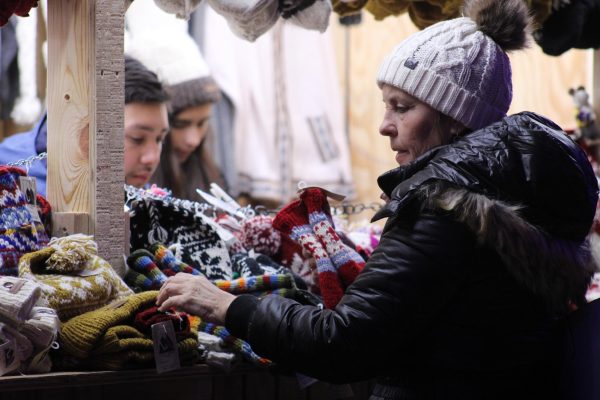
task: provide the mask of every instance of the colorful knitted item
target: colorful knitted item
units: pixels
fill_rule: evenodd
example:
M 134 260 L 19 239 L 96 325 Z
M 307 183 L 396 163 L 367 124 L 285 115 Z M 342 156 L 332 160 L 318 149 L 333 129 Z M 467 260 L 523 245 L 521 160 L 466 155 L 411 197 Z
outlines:
M 303 249 L 312 255 L 315 259 L 318 272 L 318 278 L 319 286 L 324 302 L 326 308 L 332 309 L 336 306 L 343 295 L 342 285 L 338 276 L 337 271 L 323 246 L 315 235 L 309 223 L 306 207 L 299 199 L 282 208 L 276 216 L 273 222 L 273 226 L 283 234 L 287 235 L 301 245 Z
M 158 307 L 154 306 L 142 311 L 135 315 L 133 326 L 146 335 L 151 336 L 151 326 L 156 323 L 172 320 L 173 322 L 174 329 L 177 339 L 179 340 L 190 336 L 190 322 L 187 314 L 183 312 L 179 312 L 172 310 L 165 312 L 158 311 Z
M 248 250 L 252 249 L 256 252 L 267 255 L 272 256 L 278 253 L 281 243 L 281 237 L 278 231 L 274 230 L 272 225 L 273 217 L 260 215 L 248 219 L 244 221 L 240 238 L 242 245 Z
M 23 322 L 28 319 L 32 309 L 40 297 L 41 293 L 40 287 L 36 282 L 15 277 L 0 276 L 0 321 L 4 321 L 18 327 Z
M 208 279 L 231 279 L 231 263 L 227 247 L 214 228 L 204 220 L 202 216 L 182 202 L 177 202 L 166 199 L 145 199 L 132 202 L 130 207 L 132 212 L 130 223 L 131 228 L 130 245 L 132 249 L 150 248 L 153 244 L 160 243 L 169 248 L 173 245 L 177 245 L 178 251 L 174 254 L 180 260 L 203 273 Z
M 176 258 L 174 254 L 168 248 L 161 244 L 157 243 L 152 246 L 152 251 L 159 266 L 166 276 L 172 276 L 180 272 L 188 273 L 194 275 L 201 275 L 200 271 L 196 269 Z
M 353 249 L 344 244 L 336 232 L 330 213 L 330 207 L 325 194 L 320 188 L 308 188 L 302 192 L 300 197 L 308 212 L 308 219 L 314 233 L 325 248 L 332 262 L 337 270 L 342 282 L 345 287 L 349 286 L 355 279 L 364 267 L 365 262 L 361 256 Z
M 130 268 L 129 268 L 125 275 L 123 279 L 129 287 L 133 289 L 136 293 L 148 290 L 151 290 L 147 288 L 152 287 L 153 283 L 150 278 Z
M 48 238 L 44 227 L 41 222 L 36 222 L 27 206 L 27 201 L 25 196 L 18 186 L 19 177 L 26 175 L 24 171 L 15 167 L 0 166 L 0 275 L 17 276 L 19 259 L 23 254 L 38 250 L 48 243 Z
M 231 335 L 224 326 L 220 326 L 212 323 L 207 323 L 201 320 L 198 330 L 207 333 L 211 334 L 220 338 L 243 356 L 247 360 L 258 365 L 269 366 L 273 365 L 271 361 L 265 358 L 261 357 L 254 353 L 248 343 Z
M 222 290 L 233 294 L 237 294 L 255 292 L 262 292 L 285 288 L 291 290 L 294 286 L 294 281 L 292 276 L 288 274 L 283 274 L 279 275 L 272 275 L 252 276 L 245 278 L 241 278 L 234 280 L 220 280 L 214 281 L 214 284 Z
M 41 250 L 26 254 L 21 259 L 19 265 L 19 273 L 20 277 L 31 280 L 39 284 L 41 288 L 40 306 L 47 306 L 56 310 L 59 318 L 63 321 L 86 312 L 97 309 L 115 300 L 131 295 L 132 291 L 105 260 L 93 254 L 89 254 L 84 264 L 80 265 L 81 270 L 77 271 L 73 268 L 65 267 L 72 270 L 65 274 L 50 273 L 47 268 L 46 261 L 57 251 L 53 248 L 47 247 Z
M 167 277 L 159 268 L 156 264 L 152 253 L 144 249 L 138 249 L 131 253 L 131 254 L 127 259 L 127 265 L 133 270 L 149 278 L 150 282 L 146 281 L 142 282 L 139 278 L 136 278 L 136 284 L 141 286 L 142 290 L 158 290 L 166 282 Z

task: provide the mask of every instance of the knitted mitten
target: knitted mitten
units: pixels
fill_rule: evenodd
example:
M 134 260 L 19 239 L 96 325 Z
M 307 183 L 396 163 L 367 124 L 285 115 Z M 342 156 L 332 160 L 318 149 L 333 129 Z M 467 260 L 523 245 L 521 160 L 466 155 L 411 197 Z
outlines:
M 156 243 L 152 247 L 152 251 L 159 266 L 162 272 L 167 276 L 173 276 L 179 272 L 183 272 L 188 273 L 194 275 L 200 275 L 200 272 L 194 268 L 180 260 L 176 258 L 174 254 L 166 247 L 161 244 Z
M 349 286 L 355 279 L 357 275 L 361 272 L 365 264 L 363 258 L 354 250 L 344 244 L 335 230 L 330 213 L 330 208 L 325 194 L 319 188 L 308 188 L 301 195 L 302 201 L 308 212 L 308 218 L 313 231 L 325 248 L 333 263 L 345 287 Z
M 135 251 L 128 257 L 127 262 L 128 266 L 135 271 L 149 277 L 152 283 L 150 287 L 146 287 L 144 288 L 150 290 L 155 289 L 160 289 L 168 277 L 160 270 L 156 264 L 152 254 L 148 251 L 144 249 L 139 249 Z
M 273 227 L 291 238 L 298 243 L 309 253 L 315 258 L 318 272 L 318 278 L 320 290 L 324 301 L 325 307 L 331 309 L 335 307 L 343 295 L 343 290 L 335 268 L 330 258 L 308 223 L 307 213 L 306 208 L 300 200 L 296 200 L 285 207 L 277 214 L 273 222 Z

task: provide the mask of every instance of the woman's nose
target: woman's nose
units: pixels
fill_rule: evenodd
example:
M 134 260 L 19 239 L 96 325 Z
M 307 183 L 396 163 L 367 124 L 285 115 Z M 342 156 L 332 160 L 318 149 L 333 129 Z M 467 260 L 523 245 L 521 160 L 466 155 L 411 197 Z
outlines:
M 395 125 L 393 123 L 386 115 L 380 125 L 379 129 L 379 133 L 383 136 L 391 136 L 395 135 L 396 131 Z

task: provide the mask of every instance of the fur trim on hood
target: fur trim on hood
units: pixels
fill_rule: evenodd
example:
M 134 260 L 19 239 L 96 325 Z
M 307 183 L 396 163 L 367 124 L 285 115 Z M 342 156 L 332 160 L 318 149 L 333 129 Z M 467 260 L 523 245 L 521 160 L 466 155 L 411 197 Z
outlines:
M 417 195 L 423 202 L 423 209 L 441 210 L 449 213 L 458 221 L 465 224 L 477 236 L 479 243 L 495 250 L 503 260 L 510 274 L 521 284 L 546 301 L 551 309 L 566 312 L 570 306 L 565 300 L 579 306 L 585 304 L 585 293 L 595 269 L 588 240 L 576 242 L 554 237 L 528 222 L 519 213 L 520 207 L 457 187 L 439 181 L 419 187 Z

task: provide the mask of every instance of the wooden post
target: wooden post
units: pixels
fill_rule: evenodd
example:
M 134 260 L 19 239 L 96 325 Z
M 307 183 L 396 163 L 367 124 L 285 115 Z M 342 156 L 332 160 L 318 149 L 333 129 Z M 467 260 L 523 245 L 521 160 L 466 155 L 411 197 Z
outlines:
M 119 272 L 123 271 L 122 255 L 125 250 L 125 228 L 123 210 L 124 193 L 123 152 L 123 127 L 124 81 L 123 44 L 124 0 L 50 0 L 48 4 L 48 171 L 47 191 L 48 198 L 53 207 L 54 234 L 88 233 L 94 235 L 101 257 L 105 258 Z

